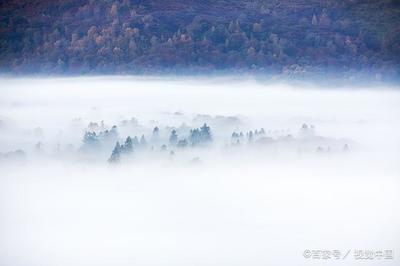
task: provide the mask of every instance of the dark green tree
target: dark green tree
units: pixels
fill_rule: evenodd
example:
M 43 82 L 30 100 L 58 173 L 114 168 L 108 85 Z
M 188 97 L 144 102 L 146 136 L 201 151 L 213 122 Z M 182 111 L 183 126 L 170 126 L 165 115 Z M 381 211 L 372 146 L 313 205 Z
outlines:
M 178 141 L 178 136 L 175 129 L 174 128 L 171 132 L 171 134 L 169 138 L 169 143 L 172 145 L 176 145 Z
M 122 146 L 121 146 L 118 141 L 115 146 L 109 159 L 108 160 L 109 163 L 118 163 L 120 161 L 121 155 Z
M 212 137 L 211 133 L 210 128 L 205 122 L 204 124 L 200 129 L 201 141 L 204 142 L 210 142 L 212 141 Z
M 123 149 L 125 153 L 129 153 L 128 154 L 133 152 L 133 142 L 130 136 L 128 136 L 123 146 Z
M 156 126 L 153 130 L 153 137 L 156 138 L 159 136 L 159 131 L 160 131 L 158 127 Z

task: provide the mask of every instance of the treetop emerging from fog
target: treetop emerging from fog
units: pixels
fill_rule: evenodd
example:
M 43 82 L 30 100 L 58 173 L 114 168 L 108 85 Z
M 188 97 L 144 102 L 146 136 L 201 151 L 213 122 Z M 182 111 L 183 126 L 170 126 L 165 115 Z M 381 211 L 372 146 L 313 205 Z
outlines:
M 349 77 L 358 73 L 373 73 L 372 79 L 399 77 L 400 34 L 399 19 L 400 4 L 398 0 L 370 1 L 347 0 L 343 1 L 318 1 L 310 0 L 278 1 L 274 0 L 238 1 L 143 1 L 139 0 L 103 1 L 84 0 L 54 1 L 42 0 L 28 1 L 12 0 L 0 2 L 0 67 L 3 72 L 20 73 L 103 74 L 127 74 L 165 71 L 178 73 L 183 70 L 199 72 L 236 70 L 299 76 L 306 76 L 310 73 L 316 74 L 333 71 L 344 73 Z

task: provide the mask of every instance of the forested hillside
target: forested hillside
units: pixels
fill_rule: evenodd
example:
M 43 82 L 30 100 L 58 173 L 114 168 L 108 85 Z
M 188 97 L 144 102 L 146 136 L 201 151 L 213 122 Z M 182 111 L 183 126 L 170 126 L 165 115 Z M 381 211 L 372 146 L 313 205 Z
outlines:
M 86 74 L 116 74 L 161 72 L 235 70 L 300 76 L 335 71 L 350 76 L 356 73 L 373 73 L 372 78 L 377 79 L 399 77 L 400 47 L 400 0 L 320 0 L 255 0 L 251 1 L 237 0 L 119 0 L 33 0 L 29 1 L 11 0 L 0 2 L 0 66 L 2 72 L 21 73 Z

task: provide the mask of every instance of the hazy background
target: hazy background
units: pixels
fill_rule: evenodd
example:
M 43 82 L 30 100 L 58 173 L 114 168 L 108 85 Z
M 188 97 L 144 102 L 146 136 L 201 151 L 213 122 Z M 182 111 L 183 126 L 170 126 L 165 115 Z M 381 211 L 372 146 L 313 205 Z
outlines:
M 101 78 L 2 79 L 0 93 L 0 153 L 21 149 L 28 153 L 25 161 L 1 161 L 0 169 L 0 265 L 9 265 L 293 265 L 328 264 L 355 265 L 398 265 L 399 261 L 396 252 L 400 247 L 399 182 L 400 168 L 400 92 L 394 88 L 348 88 L 326 89 L 306 85 L 268 84 L 231 78 L 210 79 L 134 78 L 99 77 Z M 150 160 L 111 168 L 107 163 L 89 163 L 75 159 L 64 160 L 51 155 L 58 142 L 75 144 L 76 149 L 82 140 L 81 129 L 70 122 L 80 117 L 82 124 L 103 120 L 109 125 L 135 116 L 143 125 L 176 126 L 198 114 L 233 116 L 241 118 L 243 128 L 283 129 L 295 134 L 303 123 L 315 124 L 317 134 L 329 138 L 351 140 L 350 153 L 296 156 L 279 153 L 274 156 L 264 156 L 264 151 L 234 157 L 221 152 L 223 140 L 198 165 L 180 164 Z M 305 259 L 303 253 L 305 249 L 352 251 L 344 261 Z M 377 250 L 395 250 L 395 260 L 354 260 L 354 249 Z M 38 138 L 45 143 L 47 156 L 38 157 L 31 151 Z M 42 135 L 34 135 L 37 127 L 41 127 Z M 232 132 L 225 132 L 228 140 Z

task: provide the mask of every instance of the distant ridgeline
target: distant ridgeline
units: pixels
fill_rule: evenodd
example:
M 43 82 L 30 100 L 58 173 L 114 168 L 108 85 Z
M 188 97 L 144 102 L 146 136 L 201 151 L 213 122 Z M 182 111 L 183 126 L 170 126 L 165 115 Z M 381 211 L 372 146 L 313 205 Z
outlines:
M 0 70 L 4 73 L 79 74 L 192 73 L 240 71 L 299 77 L 316 74 L 337 73 L 350 78 L 366 72 L 372 80 L 399 78 L 400 48 L 400 0 L 218 0 L 30 0 L 0 1 Z

